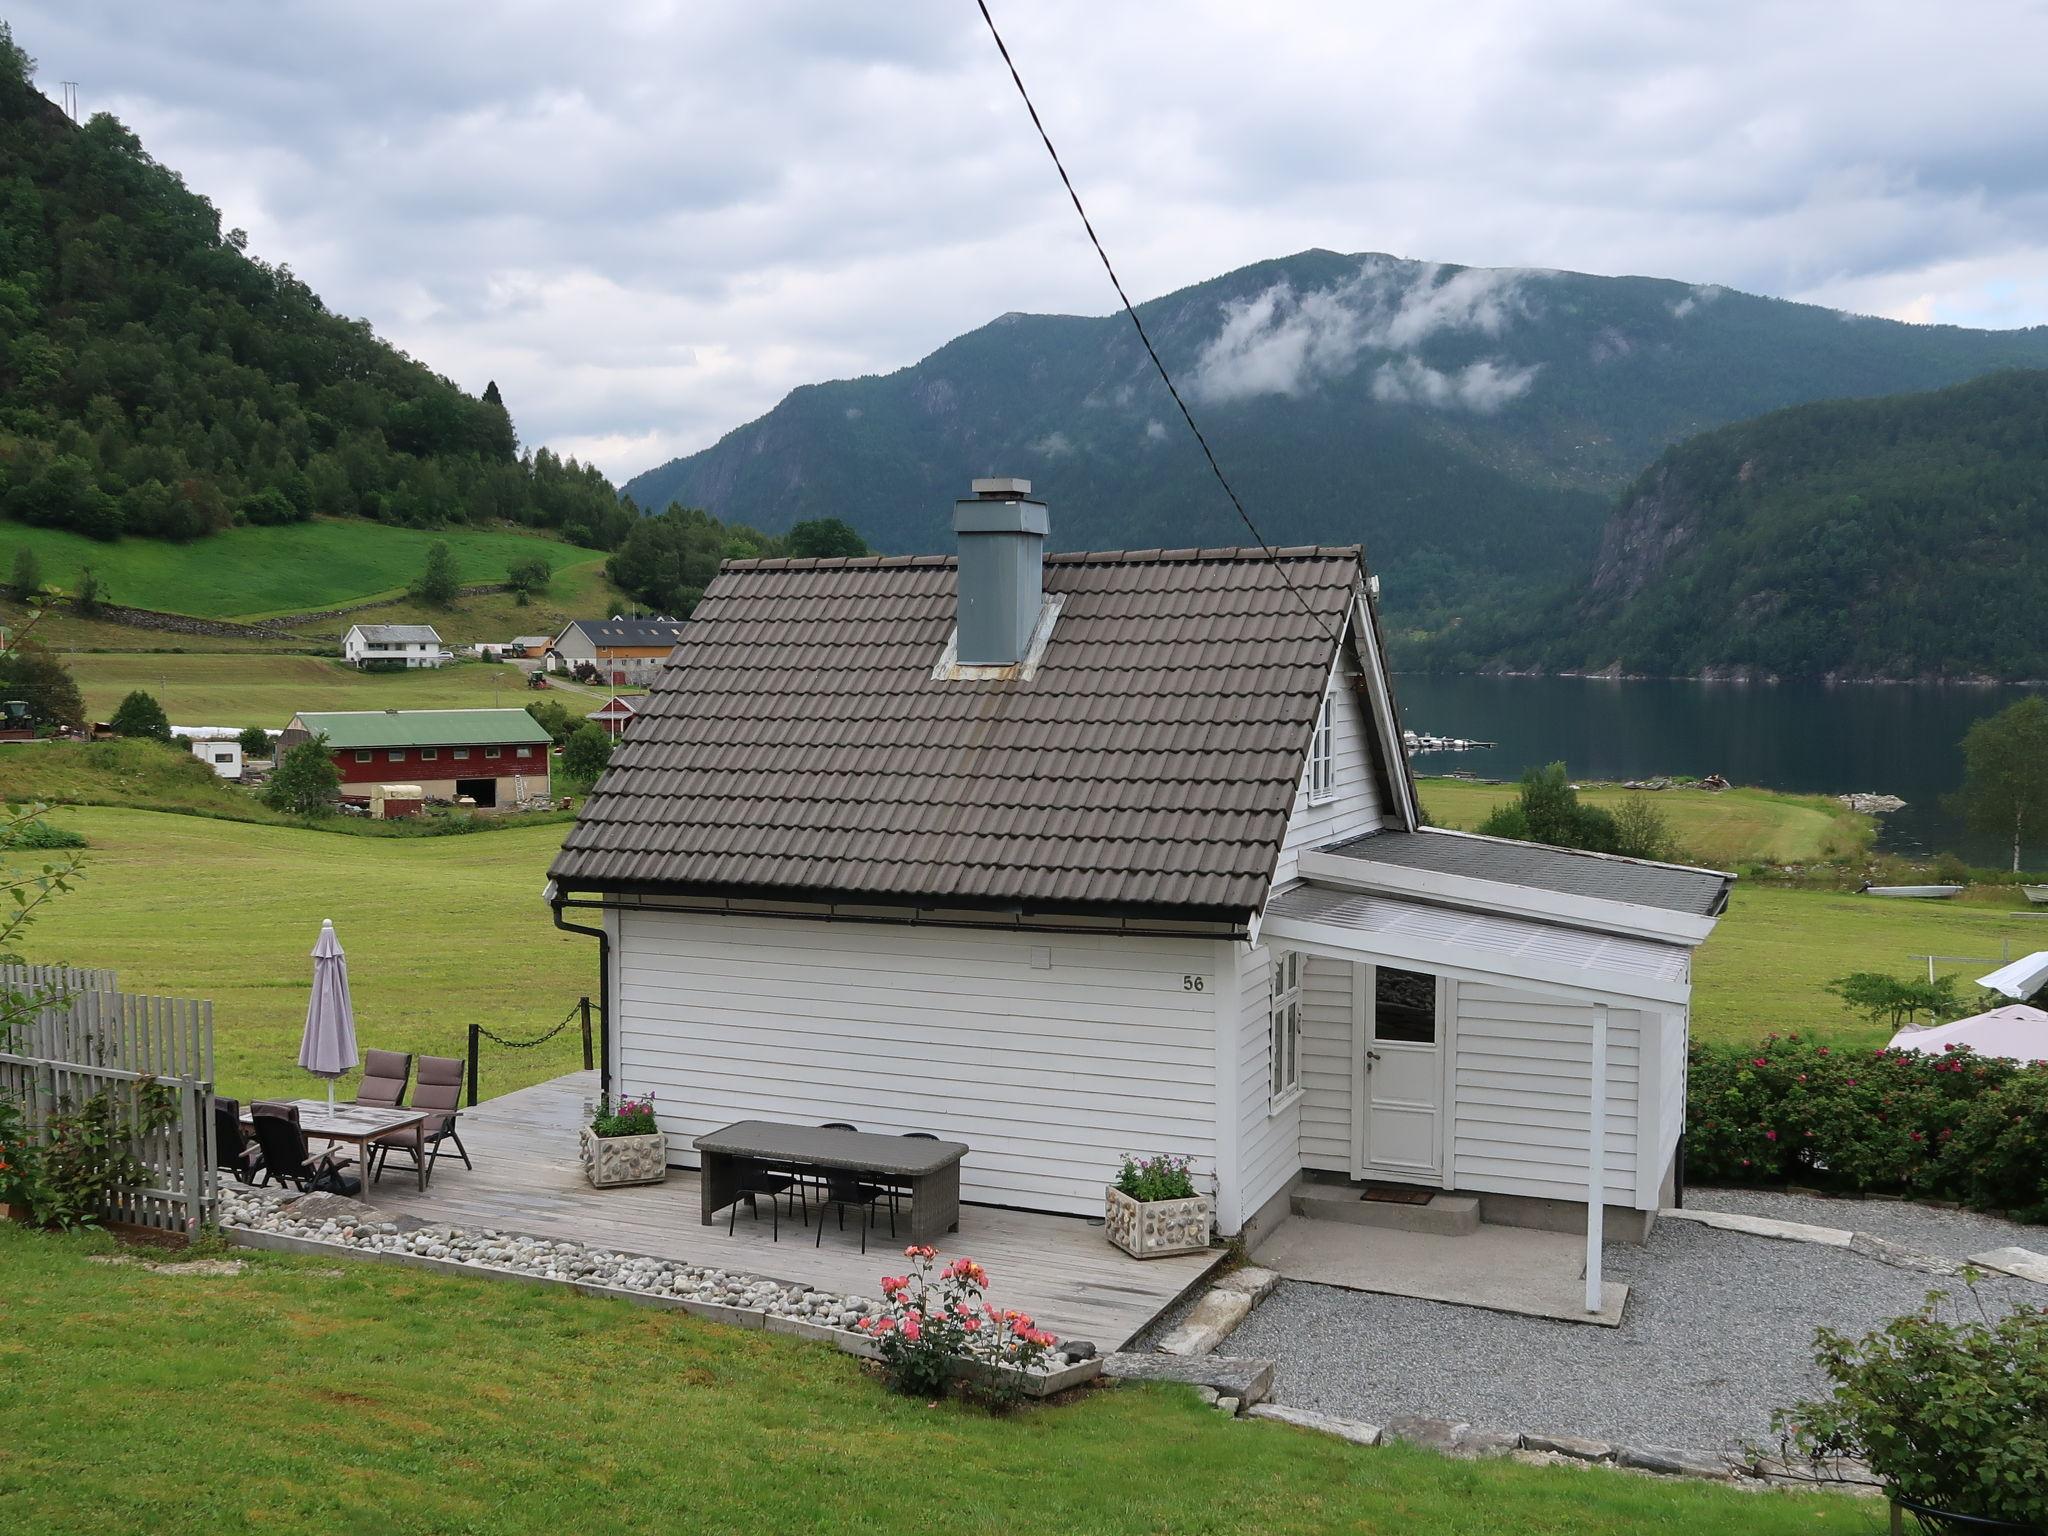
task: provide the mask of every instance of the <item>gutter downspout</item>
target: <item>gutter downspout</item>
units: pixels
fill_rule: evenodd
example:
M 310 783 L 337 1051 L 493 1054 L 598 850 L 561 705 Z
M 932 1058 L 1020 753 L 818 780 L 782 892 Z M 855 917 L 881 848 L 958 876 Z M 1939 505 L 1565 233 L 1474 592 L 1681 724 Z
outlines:
M 599 943 L 599 988 L 598 992 L 600 1089 L 605 1102 L 609 1104 L 611 1079 L 610 1042 L 610 976 L 611 944 L 608 932 L 604 928 L 583 926 L 564 921 L 563 910 L 569 907 L 603 909 L 603 902 L 580 902 L 568 900 L 560 896 L 554 884 L 550 881 L 546 895 L 555 928 L 562 931 L 596 938 Z
M 1605 1003 L 1593 1007 L 1590 1068 L 1588 1194 L 1585 1267 L 1585 1311 L 1597 1315 L 1602 1305 L 1604 1214 L 1606 1195 L 1606 1162 L 1604 1148 L 1608 1102 L 1608 1039 L 1609 1009 Z

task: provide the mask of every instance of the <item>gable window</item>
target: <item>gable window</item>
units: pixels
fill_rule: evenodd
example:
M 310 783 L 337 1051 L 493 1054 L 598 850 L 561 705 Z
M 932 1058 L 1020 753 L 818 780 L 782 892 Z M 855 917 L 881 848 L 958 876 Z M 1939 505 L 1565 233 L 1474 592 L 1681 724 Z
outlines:
M 1311 743 L 1308 776 L 1308 795 L 1311 803 L 1326 802 L 1334 797 L 1334 693 L 1326 691 L 1319 710 Z
M 1275 950 L 1270 973 L 1269 1044 L 1271 1109 L 1279 1110 L 1300 1092 L 1298 1059 L 1300 1026 L 1300 991 L 1302 958 L 1299 952 Z

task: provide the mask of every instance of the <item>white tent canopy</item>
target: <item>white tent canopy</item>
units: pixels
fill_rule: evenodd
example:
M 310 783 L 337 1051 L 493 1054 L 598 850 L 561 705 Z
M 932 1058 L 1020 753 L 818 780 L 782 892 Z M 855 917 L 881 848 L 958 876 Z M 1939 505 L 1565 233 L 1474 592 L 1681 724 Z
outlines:
M 2016 1003 L 1941 1026 L 1902 1029 L 1893 1037 L 1889 1047 L 1939 1056 L 1952 1047 L 1966 1046 L 1977 1055 L 2027 1061 L 2048 1059 L 2048 1011 Z
M 1977 979 L 1980 985 L 2023 1002 L 2032 997 L 2048 986 L 2048 951 L 2037 951 Z

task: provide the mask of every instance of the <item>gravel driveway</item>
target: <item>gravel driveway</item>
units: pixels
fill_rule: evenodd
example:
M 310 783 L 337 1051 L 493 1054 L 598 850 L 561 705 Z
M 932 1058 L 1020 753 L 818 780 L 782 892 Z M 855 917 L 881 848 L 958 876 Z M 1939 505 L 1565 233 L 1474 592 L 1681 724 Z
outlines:
M 1465 1418 L 1482 1428 L 1581 1435 L 1636 1444 L 1715 1450 L 1773 1444 L 1770 1411 L 1821 1389 L 1811 1362 L 1812 1331 L 1821 1323 L 1857 1333 L 1917 1306 L 1930 1288 L 1962 1293 L 1962 1283 L 1888 1265 L 1842 1250 L 1727 1233 L 1675 1221 L 1660 1224 L 1647 1246 L 1610 1245 L 1606 1273 L 1633 1286 L 1624 1323 L 1613 1330 L 1290 1282 L 1281 1284 L 1222 1346 L 1221 1353 L 1276 1360 L 1275 1398 L 1282 1403 L 1380 1423 L 1398 1413 Z M 1907 1247 L 1952 1258 L 2011 1242 L 2048 1252 L 2048 1229 L 2019 1227 L 1901 1205 L 1835 1202 L 1746 1193 L 1736 1197 L 1747 1212 L 1869 1231 Z M 2048 1288 L 1999 1275 L 1981 1281 L 1977 1295 L 1990 1311 L 2048 1303 Z

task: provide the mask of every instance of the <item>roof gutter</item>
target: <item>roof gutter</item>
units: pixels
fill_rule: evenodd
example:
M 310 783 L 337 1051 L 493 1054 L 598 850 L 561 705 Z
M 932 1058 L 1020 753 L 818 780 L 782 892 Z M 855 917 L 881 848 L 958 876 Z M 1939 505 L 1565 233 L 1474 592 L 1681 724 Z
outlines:
M 568 898 L 551 879 L 545 888 L 544 899 L 550 908 L 554 926 L 561 931 L 597 938 L 599 946 L 599 985 L 598 989 L 600 1090 L 605 1104 L 609 1106 L 611 1082 L 610 1023 L 610 984 L 611 942 L 607 929 L 570 923 L 564 920 L 563 913 L 566 908 L 604 909 L 603 901 L 580 901 Z

